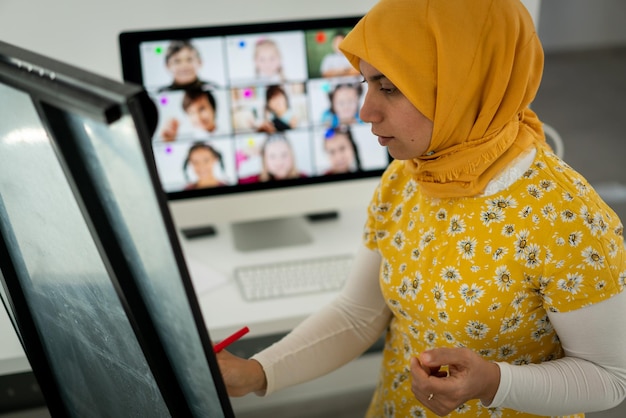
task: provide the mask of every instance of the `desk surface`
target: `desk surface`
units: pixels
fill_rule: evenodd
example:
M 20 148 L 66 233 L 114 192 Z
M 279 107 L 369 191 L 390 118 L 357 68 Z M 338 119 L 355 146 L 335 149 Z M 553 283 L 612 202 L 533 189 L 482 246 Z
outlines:
M 252 302 L 244 301 L 232 277 L 232 273 L 235 267 L 245 265 L 253 265 L 277 261 L 305 259 L 313 257 L 354 253 L 359 246 L 366 214 L 364 210 L 341 213 L 338 218 L 307 223 L 313 241 L 308 244 L 247 252 L 237 251 L 234 246 L 232 233 L 227 225 L 218 226 L 218 235 L 214 237 L 181 240 L 186 259 L 194 263 L 204 263 L 207 267 L 228 278 L 223 284 L 206 292 L 198 295 L 205 321 L 212 338 L 219 340 L 244 325 L 249 326 L 251 331 L 249 337 L 285 332 L 291 329 L 309 315 L 336 297 L 336 292 L 330 292 Z
M 307 223 L 313 242 L 297 246 L 242 252 L 235 249 L 231 228 L 227 225 L 217 225 L 218 235 L 204 238 L 180 239 L 187 262 L 201 268 L 190 269 L 194 274 L 215 274 L 221 277 L 219 284 L 206 292 L 199 291 L 198 298 L 205 321 L 212 339 L 220 340 L 244 325 L 250 326 L 250 332 L 245 338 L 279 334 L 287 332 L 309 315 L 336 297 L 336 292 L 331 292 L 254 302 L 246 302 L 241 296 L 232 276 L 233 269 L 238 266 L 267 263 L 274 261 L 295 260 L 328 255 L 354 253 L 358 247 L 366 214 L 364 209 L 353 211 L 343 212 L 335 219 L 316 221 Z M 0 313 L 0 375 L 29 371 L 30 367 L 6 312 L 1 308 Z M 207 278 L 194 276 L 194 282 L 200 283 Z

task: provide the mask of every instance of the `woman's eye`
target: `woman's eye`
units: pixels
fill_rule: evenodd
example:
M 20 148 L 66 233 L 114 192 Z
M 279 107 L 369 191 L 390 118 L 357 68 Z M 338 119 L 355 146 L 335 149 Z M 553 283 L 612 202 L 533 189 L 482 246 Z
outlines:
M 390 94 L 396 91 L 396 87 L 389 87 L 381 86 L 379 90 L 385 93 Z

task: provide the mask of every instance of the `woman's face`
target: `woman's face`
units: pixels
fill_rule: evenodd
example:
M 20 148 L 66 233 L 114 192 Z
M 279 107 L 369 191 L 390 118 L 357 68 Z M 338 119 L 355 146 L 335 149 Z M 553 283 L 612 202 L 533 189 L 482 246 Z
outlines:
M 167 67 L 173 77 L 175 83 L 180 84 L 188 84 L 194 82 L 197 78 L 197 73 L 201 66 L 201 62 L 196 52 L 189 48 L 183 48 L 170 57 L 167 63 Z
M 214 154 L 209 150 L 205 148 L 198 148 L 192 152 L 189 158 L 189 162 L 191 165 L 199 181 L 203 179 L 209 178 L 213 178 L 213 171 L 215 164 L 217 160 Z
M 347 135 L 339 133 L 336 133 L 333 137 L 325 140 L 324 145 L 331 165 L 330 170 L 334 173 L 345 173 L 350 171 L 355 165 L 355 156 L 354 149 Z
M 277 179 L 283 179 L 287 178 L 294 165 L 292 153 L 289 144 L 284 141 L 278 140 L 280 141 L 272 141 L 266 145 L 264 153 L 264 160 L 265 166 L 268 172 Z
M 358 111 L 359 101 L 359 96 L 357 91 L 354 87 L 345 86 L 340 88 L 333 93 L 332 102 L 333 109 L 339 120 L 345 123 L 351 123 Z
M 371 123 L 373 134 L 378 137 L 379 144 L 387 147 L 390 154 L 394 159 L 405 160 L 416 158 L 424 155 L 430 145 L 433 129 L 433 122 L 424 116 L 381 72 L 365 61 L 361 60 L 360 65 L 360 70 L 368 86 L 364 102 L 360 110 L 360 116 L 363 121 Z
M 186 111 L 189 116 L 191 123 L 195 126 L 208 132 L 212 132 L 216 129 L 215 118 L 215 113 L 213 107 L 206 96 L 202 95 L 187 107 Z

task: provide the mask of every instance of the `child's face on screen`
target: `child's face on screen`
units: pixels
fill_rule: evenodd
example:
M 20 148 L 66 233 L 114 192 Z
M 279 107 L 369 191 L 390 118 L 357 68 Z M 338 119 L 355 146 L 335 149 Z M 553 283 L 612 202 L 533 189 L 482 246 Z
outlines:
M 215 112 L 213 107 L 206 96 L 202 95 L 188 106 L 186 110 L 191 122 L 195 126 L 208 132 L 212 132 L 216 129 L 215 118 Z
M 343 86 L 333 93 L 332 103 L 333 109 L 339 120 L 345 123 L 350 123 L 352 119 L 354 119 L 358 111 L 359 101 L 359 96 L 356 89 L 348 86 Z
M 189 48 L 182 48 L 181 50 L 171 56 L 167 62 L 167 67 L 173 77 L 175 83 L 180 84 L 188 84 L 194 82 L 197 78 L 197 74 L 201 66 L 201 62 L 197 52 Z
M 347 135 L 340 133 L 335 133 L 332 137 L 325 140 L 324 144 L 331 166 L 330 170 L 334 173 L 342 173 L 349 172 L 354 165 L 355 159 L 354 149 Z
M 332 43 L 332 49 L 336 52 L 340 52 L 339 45 L 343 40 L 346 37 L 342 35 L 337 35 L 333 38 Z
M 289 145 L 284 141 L 272 141 L 265 146 L 264 156 L 265 164 L 267 171 L 277 179 L 283 179 L 287 178 L 294 165 L 293 157 Z
M 198 179 L 200 180 L 213 177 L 213 172 L 215 164 L 217 160 L 216 156 L 208 149 L 204 148 L 200 148 L 194 151 L 193 151 L 189 158 L 189 162 L 191 165 Z
M 281 93 L 277 93 L 270 98 L 268 102 L 268 109 L 278 115 L 283 115 L 288 110 L 288 106 L 287 99 L 285 95 Z
M 258 44 L 255 56 L 255 65 L 258 76 L 267 77 L 279 74 L 282 66 L 281 57 L 276 44 L 270 43 Z

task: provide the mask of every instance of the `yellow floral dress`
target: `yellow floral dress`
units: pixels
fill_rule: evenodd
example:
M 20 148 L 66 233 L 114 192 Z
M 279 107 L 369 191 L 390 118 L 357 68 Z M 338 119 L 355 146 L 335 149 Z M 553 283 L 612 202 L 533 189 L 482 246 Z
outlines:
M 385 174 L 371 204 L 364 235 L 366 245 L 382 254 L 380 282 L 383 295 L 393 314 L 383 354 L 381 377 L 367 416 L 371 418 L 388 418 L 435 417 L 411 393 L 409 359 L 422 351 L 437 347 L 469 347 L 491 361 L 503 361 L 518 365 L 548 361 L 564 356 L 561 346 L 546 312 L 567 312 L 607 299 L 623 290 L 626 278 L 626 258 L 624 254 L 623 227 L 617 216 L 597 195 L 580 175 L 552 154 L 540 149 L 532 165 L 521 178 L 504 190 L 489 196 L 448 200 L 428 198 L 419 193 L 419 187 L 403 170 L 403 163 L 394 161 Z M 477 400 L 462 405 L 449 416 L 470 417 L 529 417 L 533 415 L 500 408 L 486 408 Z

